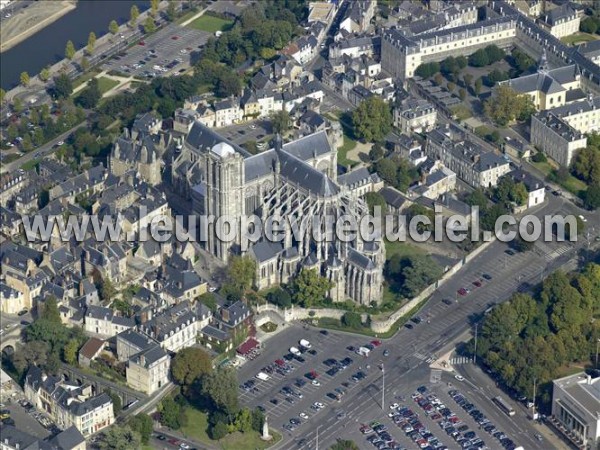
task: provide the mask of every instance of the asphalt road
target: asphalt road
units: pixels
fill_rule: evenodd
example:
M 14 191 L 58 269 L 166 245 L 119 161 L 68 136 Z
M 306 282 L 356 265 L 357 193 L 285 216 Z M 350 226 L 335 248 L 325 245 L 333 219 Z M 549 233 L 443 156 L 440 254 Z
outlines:
M 295 449 L 300 439 L 306 439 L 309 445 L 302 448 L 314 448 L 319 427 L 319 444 L 325 448 L 333 443 L 337 437 L 350 437 L 360 442 L 359 424 L 387 418 L 387 405 L 381 406 L 381 373 L 376 367 L 380 362 L 385 361 L 387 403 L 392 402 L 394 395 L 408 395 L 418 386 L 428 382 L 430 375 L 429 362 L 439 356 L 440 349 L 452 347 L 472 327 L 472 323 L 489 305 L 503 301 L 519 289 L 526 290 L 576 255 L 577 251 L 588 244 L 585 239 L 575 243 L 536 243 L 535 250 L 510 256 L 506 255 L 507 244 L 496 242 L 462 269 L 435 293 L 419 314 L 425 320 L 411 330 L 403 328 L 372 355 L 361 363 L 354 354 L 355 365 L 331 379 L 326 374 L 320 377 L 325 381 L 321 387 L 308 386 L 302 389 L 305 398 L 290 406 L 278 392 L 284 385 L 292 385 L 295 379 L 312 369 L 320 373 L 324 372 L 323 360 L 332 357 L 338 359 L 346 352 L 344 348 L 370 339 L 333 332 L 323 339 L 315 338 L 315 330 L 306 331 L 295 325 L 268 340 L 263 354 L 240 369 L 240 383 L 252 378 L 261 368 L 287 352 L 288 347 L 307 334 L 320 353 L 315 357 L 306 356 L 307 361 L 285 378 L 275 376 L 264 384 L 258 383 L 259 392 L 255 394 L 242 393 L 242 402 L 250 406 L 263 405 L 267 410 L 271 424 L 279 429 L 317 400 L 328 405 L 324 410 L 310 416 L 307 422 L 291 433 L 283 433 L 286 439 L 276 448 Z M 515 442 L 527 442 L 526 448 L 544 449 L 548 446 L 531 438 L 537 431 L 525 421 L 502 420 L 495 411 L 489 411 L 489 416 L 500 423 Z M 368 361 L 371 366 L 366 380 L 352 386 L 340 403 L 328 399 L 325 395 L 350 377 L 356 370 L 356 364 L 365 367 Z M 565 213 L 569 212 L 582 213 L 579 209 L 562 198 L 550 195 L 547 202 L 536 210 L 536 215 Z M 471 284 L 485 272 L 493 278 L 478 289 Z M 467 297 L 457 296 L 457 289 L 468 286 L 473 290 Z M 600 223 L 600 212 L 593 216 L 586 213 L 589 221 Z M 275 396 L 279 398 L 280 404 L 274 407 L 268 401 Z M 444 298 L 457 299 L 449 306 L 440 301 Z M 394 435 L 401 443 L 402 433 L 395 429 Z M 385 358 L 381 355 L 384 349 L 390 350 L 390 356 Z M 347 415 L 343 420 L 338 419 L 339 411 Z M 491 438 L 482 436 L 486 443 Z

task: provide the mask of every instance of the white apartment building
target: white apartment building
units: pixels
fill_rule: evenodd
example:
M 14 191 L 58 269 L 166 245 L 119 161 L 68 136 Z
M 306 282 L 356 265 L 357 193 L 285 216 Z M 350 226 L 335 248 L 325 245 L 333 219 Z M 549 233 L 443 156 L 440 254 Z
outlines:
M 228 126 L 241 121 L 243 116 L 243 112 L 239 104 L 239 99 L 228 99 L 214 103 L 215 117 L 215 127 L 221 127 Z
M 580 17 L 574 9 L 567 2 L 567 4 L 551 9 L 547 12 L 539 17 L 538 22 L 539 25 L 548 31 L 554 36 L 560 39 L 560 38 L 571 35 L 579 31 L 580 23 Z
M 571 126 L 564 120 L 557 116 L 551 111 L 543 111 L 531 117 L 531 143 L 550 157 L 559 164 L 568 168 L 577 150 L 586 147 L 587 143 L 587 137 L 582 133 Z
M 112 309 L 93 305 L 89 305 L 87 309 L 84 318 L 84 331 L 90 334 L 107 338 L 114 336 L 135 326 L 135 322 L 134 319 L 115 315 Z
M 56 377 L 46 375 L 40 368 L 32 365 L 26 376 L 24 388 L 25 397 L 38 409 L 49 415 L 59 428 L 65 430 L 73 425 L 86 438 L 114 423 L 113 403 L 109 395 L 105 393 L 93 396 L 91 386 L 87 385 L 82 386 L 69 384 Z
M 155 344 L 150 347 L 138 353 L 130 358 L 127 364 L 126 371 L 126 377 L 128 385 L 134 389 L 145 393 L 150 396 L 169 382 L 170 361 L 171 359 L 168 353 L 157 344 Z
M 552 410 L 552 422 L 565 434 L 567 438 L 581 448 L 596 448 L 600 435 L 600 378 L 594 379 L 582 372 L 553 381 Z
M 400 30 L 394 29 L 387 30 L 382 37 L 381 48 L 381 57 L 382 69 L 403 80 L 413 77 L 416 69 L 423 63 L 444 60 L 447 56 L 470 55 L 480 48 L 493 44 L 502 47 L 510 45 L 516 37 L 517 20 L 510 17 L 501 17 L 455 28 L 427 33 L 412 37 L 406 36 Z
M 15 289 L 9 286 L 3 282 L 0 282 L 0 312 L 3 314 L 16 314 L 24 309 L 28 307 L 23 292 Z

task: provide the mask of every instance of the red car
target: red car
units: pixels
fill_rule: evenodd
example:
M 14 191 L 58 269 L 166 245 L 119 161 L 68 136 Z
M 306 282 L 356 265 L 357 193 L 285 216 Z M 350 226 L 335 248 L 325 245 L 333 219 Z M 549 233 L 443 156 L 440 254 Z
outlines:
M 374 340 L 370 342 L 373 346 L 377 347 L 381 345 L 381 341 L 377 340 Z
M 460 295 L 463 296 L 467 295 L 468 292 L 467 291 L 465 288 L 461 288 L 456 292 Z
M 277 359 L 275 362 L 277 365 L 281 367 L 285 365 L 285 361 L 281 359 Z
M 305 377 L 311 380 L 315 380 L 318 376 L 318 374 L 313 370 L 304 375 L 307 376 Z
M 145 42 L 144 41 L 140 41 L 139 40 L 138 45 L 143 46 L 145 45 Z
M 482 283 L 478 280 L 474 281 L 473 280 L 472 284 L 477 287 L 481 287 L 482 285 Z
M 180 38 L 176 35 L 174 35 L 170 38 L 173 40 L 177 40 Z

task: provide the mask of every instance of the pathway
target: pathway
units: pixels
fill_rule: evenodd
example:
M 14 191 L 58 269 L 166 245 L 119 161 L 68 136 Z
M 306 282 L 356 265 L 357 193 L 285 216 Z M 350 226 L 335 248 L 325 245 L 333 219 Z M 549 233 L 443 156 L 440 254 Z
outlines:
M 180 24 L 183 27 L 187 26 L 199 17 L 203 15 L 207 10 L 209 8 L 205 8 L 194 15 L 190 18 Z

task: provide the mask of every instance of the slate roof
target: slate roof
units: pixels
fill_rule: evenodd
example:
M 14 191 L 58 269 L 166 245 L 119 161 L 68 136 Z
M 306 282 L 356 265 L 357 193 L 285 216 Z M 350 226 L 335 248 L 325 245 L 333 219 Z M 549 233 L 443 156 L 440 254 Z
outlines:
M 130 329 L 117 334 L 117 340 L 122 340 L 126 342 L 130 345 L 135 347 L 139 349 L 140 351 L 151 347 L 151 346 L 155 345 L 156 341 L 136 331 Z
M 167 352 L 158 344 L 155 344 L 147 348 L 134 355 L 130 359 L 130 361 L 136 364 L 147 368 L 156 362 L 162 359 L 166 356 L 168 356 Z
M 371 259 L 354 249 L 350 248 L 348 251 L 348 261 L 353 264 L 357 266 L 366 270 L 371 270 L 375 269 L 375 265 Z
M 190 304 L 187 300 L 175 305 L 174 305 L 160 314 L 155 316 L 150 320 L 140 326 L 140 331 L 156 339 L 160 342 L 164 341 L 169 335 L 177 329 L 182 329 L 197 321 L 197 315 L 195 310 L 191 308 Z
M 305 163 L 298 158 L 284 151 L 279 151 L 279 159 L 281 166 L 281 176 L 290 182 L 306 189 L 313 193 L 323 197 L 330 197 L 339 193 L 339 187 L 325 174 Z
M 238 145 L 226 139 L 210 128 L 198 122 L 195 122 L 186 138 L 186 144 L 197 152 L 208 152 L 216 145 L 220 143 L 225 143 L 230 145 L 236 152 L 241 154 L 245 157 L 249 157 L 252 155 Z
M 301 138 L 289 143 L 283 144 L 283 150 L 288 153 L 304 161 L 312 158 L 332 151 L 331 147 L 327 138 L 327 133 L 323 130 L 318 132 Z
M 278 256 L 281 251 L 283 250 L 283 246 L 282 242 L 261 241 L 256 243 L 252 246 L 251 251 L 259 263 L 262 263 Z
M 577 46 L 577 51 L 581 54 L 589 58 L 591 57 L 595 57 L 600 55 L 600 40 L 596 40 L 584 43 Z
M 520 169 L 516 169 L 509 174 L 515 182 L 523 182 L 528 192 L 531 192 L 545 187 L 545 183 L 543 181 L 527 172 Z
M 37 438 L 16 428 L 11 425 L 3 425 L 1 431 L 1 437 L 3 445 L 7 445 L 10 448 L 18 448 L 21 450 L 32 450 L 39 449 L 38 440 Z
M 401 193 L 394 189 L 390 187 L 384 187 L 380 192 L 387 204 L 395 208 L 400 208 L 407 200 Z
M 568 20 L 573 20 L 576 16 L 576 11 L 568 4 L 567 4 L 551 9 L 544 15 L 540 16 L 539 20 L 551 26 L 554 26 Z
M 85 442 L 85 438 L 83 436 L 75 426 L 72 426 L 59 433 L 48 441 L 54 448 L 61 450 L 71 450 L 79 446 Z

